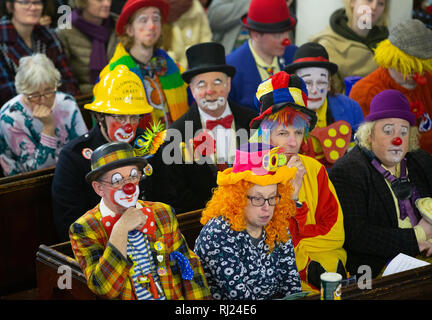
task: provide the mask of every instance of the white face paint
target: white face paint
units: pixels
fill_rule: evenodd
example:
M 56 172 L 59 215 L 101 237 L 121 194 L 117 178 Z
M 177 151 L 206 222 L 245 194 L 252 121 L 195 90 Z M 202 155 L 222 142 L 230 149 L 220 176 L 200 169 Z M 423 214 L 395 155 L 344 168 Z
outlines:
M 296 71 L 296 75 L 302 78 L 305 83 L 307 87 L 308 93 L 308 103 L 307 108 L 312 110 L 316 110 L 320 108 L 323 104 L 327 95 L 329 88 L 329 72 L 326 68 L 312 67 L 302 68 Z
M 140 186 L 136 185 L 136 189 L 134 193 L 130 195 L 124 193 L 122 189 L 116 190 L 114 193 L 114 201 L 119 205 L 126 208 L 133 207 L 136 205 L 138 199 L 139 193 L 139 187 Z
M 120 173 L 116 173 L 112 175 L 111 181 L 113 184 L 118 183 L 122 183 L 123 185 L 122 187 L 114 189 L 112 196 L 114 202 L 120 206 L 125 208 L 134 207 L 137 202 L 139 194 L 139 188 L 138 183 L 131 182 L 131 179 L 138 177 L 138 172 L 136 168 L 133 168 L 130 172 L 130 178 L 124 181 L 123 177 Z M 125 193 L 124 189 L 128 187 L 132 187 L 132 193 Z
M 201 107 L 212 111 L 216 110 L 220 107 L 221 107 L 225 106 L 226 102 L 226 99 L 223 97 L 219 97 L 214 101 L 209 101 L 204 98 L 201 99 L 198 103 Z
M 119 127 L 114 133 L 115 139 L 116 137 L 116 141 L 129 143 L 134 137 L 135 136 L 135 132 L 134 131 L 130 133 L 126 133 L 122 127 Z

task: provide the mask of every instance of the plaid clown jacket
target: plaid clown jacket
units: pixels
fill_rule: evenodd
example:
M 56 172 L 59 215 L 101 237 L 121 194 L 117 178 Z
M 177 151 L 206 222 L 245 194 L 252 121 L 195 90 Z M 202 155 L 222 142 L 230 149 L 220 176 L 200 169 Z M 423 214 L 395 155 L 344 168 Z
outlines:
M 129 300 L 136 299 L 136 295 L 131 277 L 129 273 L 133 265 L 129 257 L 125 257 L 113 246 L 108 242 L 109 238 L 101 222 L 101 215 L 98 204 L 95 208 L 89 211 L 71 225 L 69 233 L 74 254 L 86 277 L 88 286 L 95 294 L 111 299 L 120 299 Z M 193 251 L 189 249 L 185 240 L 180 231 L 177 220 L 170 207 L 162 203 L 138 201 L 144 207 L 151 207 L 154 211 L 156 230 L 154 236 L 148 235 L 148 239 L 152 250 L 152 257 L 159 267 L 165 267 L 167 271 L 165 275 L 159 276 L 165 296 L 169 300 L 179 300 L 186 299 L 190 300 L 207 299 L 211 298 L 200 260 Z M 194 272 L 193 280 L 184 280 L 181 275 L 181 271 L 175 260 L 170 262 L 169 256 L 172 251 L 179 251 L 188 259 Z M 164 244 L 164 250 L 156 252 L 154 245 L 158 240 Z M 155 257 L 161 254 L 165 255 L 161 263 Z

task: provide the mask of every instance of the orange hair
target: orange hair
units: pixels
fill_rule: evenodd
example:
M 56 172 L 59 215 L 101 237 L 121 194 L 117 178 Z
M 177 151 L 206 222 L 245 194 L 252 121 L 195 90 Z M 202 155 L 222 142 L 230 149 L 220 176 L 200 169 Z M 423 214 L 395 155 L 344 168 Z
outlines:
M 204 225 L 211 219 L 221 216 L 231 224 L 231 229 L 238 232 L 245 230 L 247 223 L 245 217 L 244 209 L 249 201 L 246 197 L 248 190 L 255 184 L 242 180 L 234 184 L 219 186 L 214 190 L 212 199 L 208 202 L 205 209 L 203 210 L 200 222 Z M 293 187 L 289 184 L 279 183 L 277 187 L 279 195 L 282 195 L 280 202 L 275 207 L 272 219 L 269 222 L 264 228 L 266 235 L 265 243 L 269 246 L 269 253 L 274 249 L 275 243 L 279 242 L 286 243 L 289 239 L 288 227 L 290 218 L 296 214 L 296 207 L 290 196 L 293 191 Z

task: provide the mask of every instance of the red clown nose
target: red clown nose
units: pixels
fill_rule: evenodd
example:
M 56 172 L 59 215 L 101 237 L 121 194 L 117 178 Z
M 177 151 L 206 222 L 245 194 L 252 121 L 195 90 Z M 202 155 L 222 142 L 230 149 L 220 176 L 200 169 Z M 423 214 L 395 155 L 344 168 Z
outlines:
M 125 194 L 130 195 L 135 193 L 136 189 L 136 188 L 135 184 L 132 183 L 128 183 L 124 185 L 122 189 Z
M 416 72 L 413 76 L 413 80 L 416 81 L 417 84 L 421 85 L 425 85 L 427 81 L 426 77 L 421 75 L 417 73 Z
M 129 134 L 132 133 L 133 129 L 133 126 L 132 128 L 131 124 L 128 123 L 123 126 L 123 131 L 124 129 L 125 133 Z
M 291 42 L 289 38 L 285 38 L 282 42 L 281 44 L 284 46 L 288 46 L 292 43 Z
M 392 140 L 392 144 L 396 146 L 398 146 L 402 144 L 402 139 L 400 137 L 396 137 Z

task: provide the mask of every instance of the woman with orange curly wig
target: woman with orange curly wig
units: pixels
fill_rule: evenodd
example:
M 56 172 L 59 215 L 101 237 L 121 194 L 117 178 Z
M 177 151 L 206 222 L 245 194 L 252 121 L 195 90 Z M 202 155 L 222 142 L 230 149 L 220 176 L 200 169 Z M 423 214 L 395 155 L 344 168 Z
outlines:
M 218 186 L 202 214 L 201 223 L 205 225 L 196 241 L 195 252 L 200 257 L 213 298 L 218 299 L 276 299 L 301 291 L 300 277 L 296 265 L 293 245 L 288 231 L 289 219 L 296 213 L 296 205 L 291 199 L 292 189 L 290 182 L 295 175 L 296 170 L 286 166 L 286 157 L 282 154 L 278 153 L 278 149 L 262 143 L 251 143 L 240 147 L 237 151 L 234 166 L 218 174 L 217 182 Z

